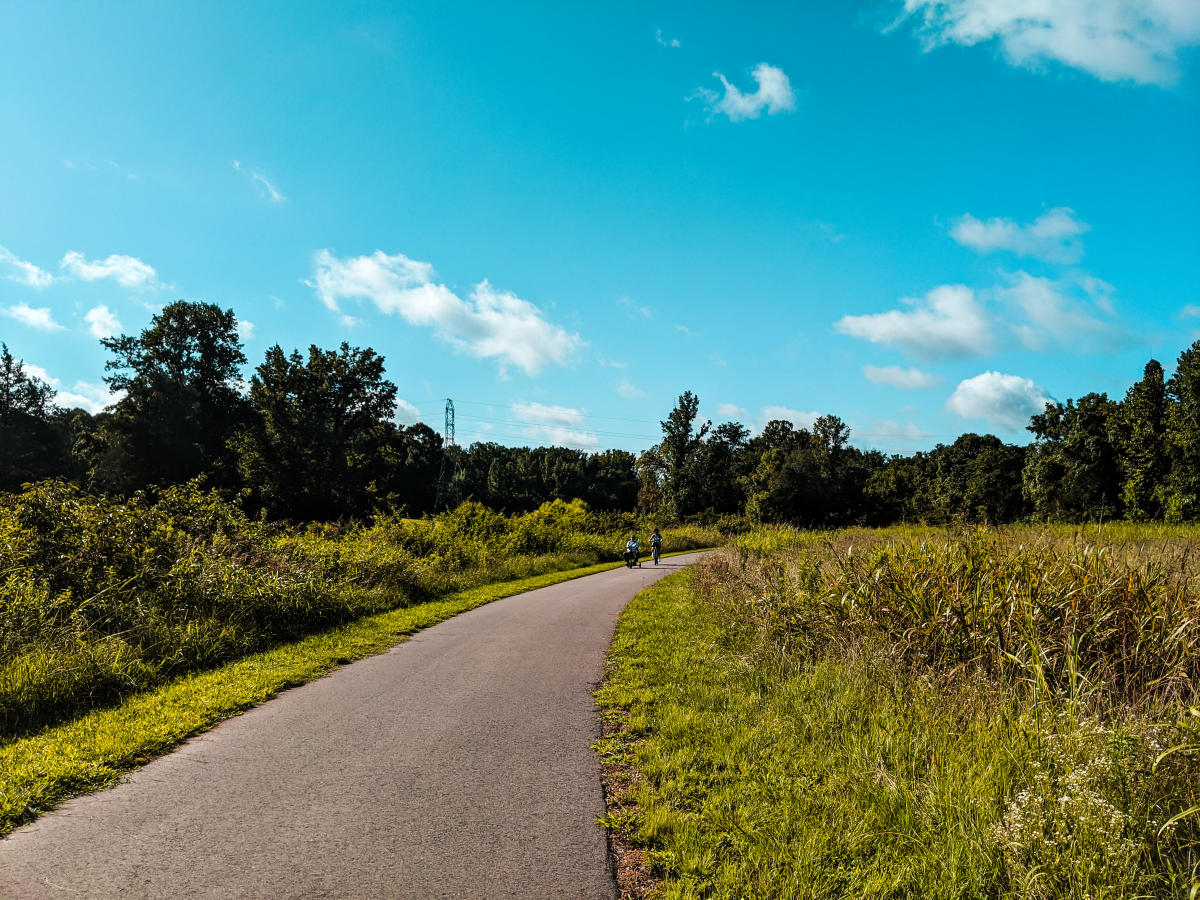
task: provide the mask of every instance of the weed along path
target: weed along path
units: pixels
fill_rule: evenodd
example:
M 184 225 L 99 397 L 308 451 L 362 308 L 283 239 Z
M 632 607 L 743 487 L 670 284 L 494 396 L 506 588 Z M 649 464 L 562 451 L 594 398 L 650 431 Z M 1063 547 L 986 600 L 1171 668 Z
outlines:
M 115 788 L 73 800 L 0 841 L 0 898 L 114 897 L 425 898 L 616 898 L 604 834 L 594 821 L 605 811 L 593 742 L 600 736 L 591 691 L 602 678 L 604 656 L 621 609 L 641 589 L 697 559 L 692 553 L 634 570 L 618 569 L 495 601 L 421 632 L 386 653 L 357 662 L 224 723 L 137 770 Z

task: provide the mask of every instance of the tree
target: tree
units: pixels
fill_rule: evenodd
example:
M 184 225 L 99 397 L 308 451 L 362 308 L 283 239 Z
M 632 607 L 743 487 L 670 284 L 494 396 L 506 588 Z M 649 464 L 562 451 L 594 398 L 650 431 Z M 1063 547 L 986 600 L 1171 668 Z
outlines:
M 1165 488 L 1166 518 L 1170 521 L 1194 520 L 1200 516 L 1200 340 L 1182 352 L 1178 358 L 1175 372 L 1167 384 L 1168 407 L 1165 436 L 1168 471 Z
M 716 427 L 697 450 L 696 469 L 705 474 L 700 483 L 702 496 L 701 507 L 719 513 L 740 513 L 745 503 L 745 493 L 741 480 L 747 473 L 742 467 L 749 438 L 749 430 L 737 422 L 726 422 Z
M 657 447 L 656 464 L 662 467 L 662 495 L 666 514 L 680 517 L 689 515 L 701 510 L 703 501 L 702 473 L 697 468 L 698 451 L 712 424 L 705 422 L 698 430 L 694 430 L 699 404 L 698 398 L 690 391 L 684 391 L 667 420 L 660 422 L 663 432 L 663 439 Z
M 110 445 L 98 477 L 104 487 L 127 491 L 153 484 L 164 485 L 179 483 L 203 473 L 217 484 L 233 484 L 237 473 L 227 444 L 230 436 L 244 419 L 246 404 L 239 391 L 240 368 L 246 361 L 237 332 L 235 314 L 210 303 L 179 301 L 167 305 L 138 337 L 125 335 L 100 341 L 114 355 L 104 368 L 112 373 L 104 378 L 113 390 L 126 392 L 105 424 L 103 440 Z
M 54 391 L 47 383 L 26 371 L 23 362 L 14 358 L 6 344 L 0 342 L 0 490 L 14 490 L 24 483 L 53 475 L 62 456 L 58 435 L 51 418 Z
M 1028 428 L 1035 436 L 1035 443 L 1029 447 L 1022 476 L 1023 493 L 1036 517 L 1043 520 L 1081 521 L 1119 514 L 1121 501 L 1121 480 L 1118 465 L 1118 421 L 1121 408 L 1104 394 L 1090 393 L 1076 400 L 1068 400 L 1065 404 L 1048 403 L 1043 412 L 1034 415 Z
M 396 386 L 383 377 L 384 359 L 372 350 L 352 348 L 344 342 L 336 352 L 310 346 L 306 360 L 297 350 L 287 356 L 278 345 L 272 346 L 251 380 L 250 397 L 253 415 L 234 443 L 240 454 L 239 468 L 255 502 L 273 516 L 304 520 L 327 519 L 365 515 L 386 498 L 384 485 L 393 467 L 400 462 L 395 439 L 396 429 L 391 420 L 395 410 Z
M 1122 496 L 1127 516 L 1135 521 L 1162 518 L 1167 468 L 1165 437 L 1167 402 L 1163 368 L 1159 362 L 1152 359 L 1146 364 L 1142 379 L 1130 387 L 1121 406 L 1121 439 L 1119 460 L 1122 478 Z

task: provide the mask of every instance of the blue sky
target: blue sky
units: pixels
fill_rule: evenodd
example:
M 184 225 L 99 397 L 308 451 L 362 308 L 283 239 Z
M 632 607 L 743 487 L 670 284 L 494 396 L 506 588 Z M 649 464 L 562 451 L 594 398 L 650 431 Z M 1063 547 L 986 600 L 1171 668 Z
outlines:
M 370 346 L 383 354 L 402 401 L 397 417 L 441 426 L 444 397 L 456 400 L 458 439 L 644 449 L 682 390 L 697 392 L 704 416 L 748 424 L 834 412 L 851 424 L 856 444 L 907 453 L 977 430 L 1024 442 L 1023 424 L 1041 402 L 1101 390 L 1119 398 L 1152 355 L 1168 366 L 1200 330 L 1200 3 L 1190 0 L 898 0 L 745 5 L 404 3 L 76 3 L 6 1 L 0 20 L 0 341 L 58 388 L 60 402 L 98 408 L 107 401 L 99 335 L 139 332 L 163 303 L 182 298 L 231 306 L 243 323 L 250 372 L 269 346 Z

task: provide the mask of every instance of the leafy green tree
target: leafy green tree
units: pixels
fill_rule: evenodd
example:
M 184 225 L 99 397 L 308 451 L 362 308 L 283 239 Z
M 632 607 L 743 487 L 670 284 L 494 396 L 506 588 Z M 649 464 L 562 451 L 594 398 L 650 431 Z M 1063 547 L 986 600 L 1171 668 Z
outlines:
M 661 470 L 661 486 L 664 511 L 670 516 L 683 517 L 699 511 L 703 508 L 703 480 L 705 476 L 698 468 L 698 452 L 712 424 L 706 422 L 698 429 L 694 429 L 700 401 L 691 391 L 684 391 L 666 420 L 661 422 L 663 437 L 653 461 Z
M 1182 352 L 1178 358 L 1175 372 L 1167 384 L 1168 407 L 1165 436 L 1168 471 L 1166 482 L 1166 518 L 1172 522 L 1200 519 L 1200 340 Z
M 1167 466 L 1165 439 L 1167 411 L 1167 398 L 1162 365 L 1152 358 L 1145 366 L 1143 377 L 1129 389 L 1121 406 L 1120 430 L 1121 436 L 1119 460 L 1122 477 L 1122 497 L 1127 517 L 1138 521 L 1162 518 Z
M 1048 403 L 1043 412 L 1034 415 L 1028 428 L 1035 436 L 1035 443 L 1029 447 L 1022 477 L 1024 495 L 1035 517 L 1042 520 L 1080 521 L 1118 515 L 1121 507 L 1121 479 L 1118 464 L 1119 421 L 1120 407 L 1103 393 L 1090 393 L 1076 400 L 1068 400 L 1065 404 Z
M 14 490 L 24 483 L 59 474 L 56 470 L 61 462 L 62 452 L 58 433 L 52 421 L 54 390 L 45 382 L 26 371 L 23 362 L 14 358 L 6 344 L 0 342 L 0 490 Z
M 704 475 L 700 482 L 702 497 L 701 508 L 718 513 L 729 514 L 742 512 L 746 498 L 742 480 L 748 473 L 743 469 L 749 438 L 749 430 L 737 422 L 725 422 L 713 429 L 707 440 L 702 443 L 697 452 L 696 469 Z
M 253 416 L 235 440 L 241 474 L 255 501 L 272 516 L 303 520 L 322 520 L 366 515 L 385 500 L 388 470 L 399 462 L 395 439 L 396 429 L 391 420 L 395 410 L 396 386 L 384 378 L 384 359 L 372 350 L 352 348 L 344 342 L 336 352 L 310 346 L 306 359 L 297 350 L 287 356 L 278 345 L 271 347 L 251 380 L 250 393 Z
M 966 521 L 1000 523 L 1020 517 L 1023 513 L 1022 484 L 1022 471 L 1024 464 L 1024 447 L 1004 444 L 997 436 L 968 433 L 961 436 L 950 445 L 940 445 L 929 455 L 932 465 L 934 506 L 941 522 Z
M 105 424 L 102 440 L 110 446 L 101 456 L 97 479 L 103 487 L 127 492 L 151 484 L 165 485 L 181 483 L 203 473 L 216 484 L 233 484 L 237 473 L 228 446 L 228 439 L 244 419 L 247 406 L 239 391 L 241 365 L 245 362 L 233 312 L 209 303 L 178 301 L 167 305 L 138 337 L 124 335 L 100 341 L 114 356 L 105 367 L 111 374 L 104 378 L 113 390 L 125 392 Z
M 443 438 L 425 423 L 417 423 L 406 428 L 397 428 L 392 437 L 393 454 L 389 457 L 388 473 L 386 479 L 386 492 L 392 505 L 414 516 L 434 512 L 437 481 L 441 467 Z

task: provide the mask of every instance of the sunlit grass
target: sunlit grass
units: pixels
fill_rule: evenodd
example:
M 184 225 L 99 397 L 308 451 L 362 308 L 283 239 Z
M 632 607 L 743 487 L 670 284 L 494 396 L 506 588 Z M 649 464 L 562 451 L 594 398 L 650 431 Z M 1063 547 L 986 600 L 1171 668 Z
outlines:
M 1200 837 L 1195 806 L 1200 800 L 1200 714 L 1186 711 L 1195 698 L 1197 579 L 1190 552 L 1196 529 L 1105 528 L 1109 541 L 1100 547 L 1074 529 L 1011 529 L 1000 535 L 939 529 L 894 529 L 817 534 L 768 529 L 750 534 L 680 578 L 672 578 L 634 599 L 621 620 L 600 702 L 623 729 L 600 744 L 609 760 L 627 766 L 628 790 L 605 822 L 648 851 L 665 897 L 1189 897 L 1197 877 Z

